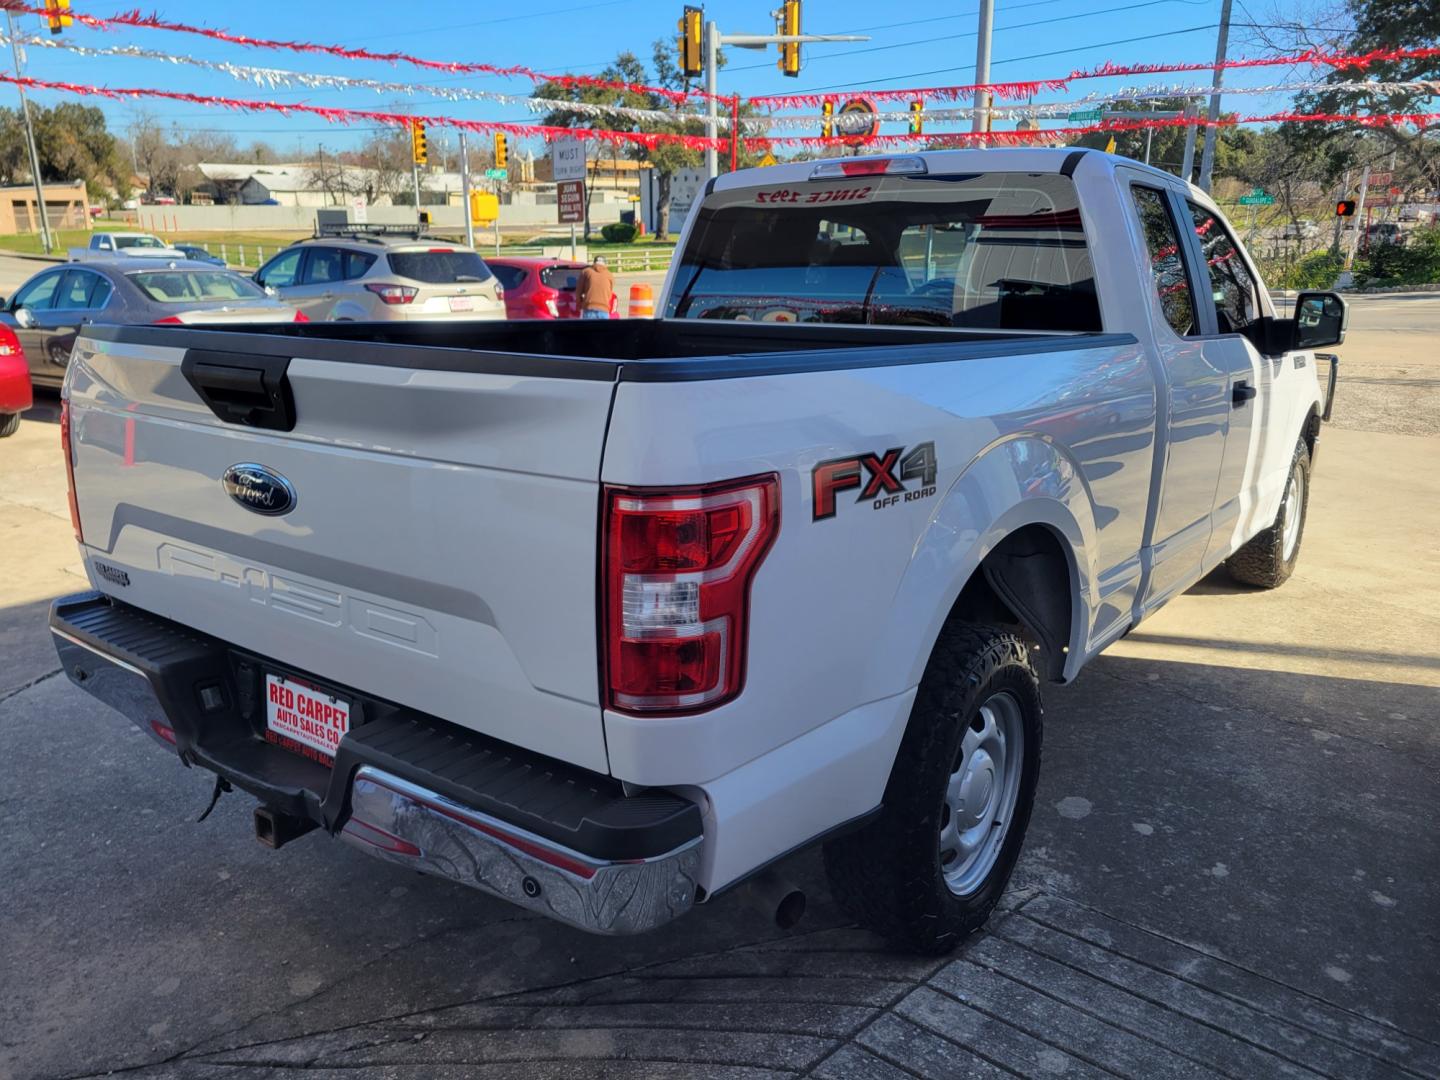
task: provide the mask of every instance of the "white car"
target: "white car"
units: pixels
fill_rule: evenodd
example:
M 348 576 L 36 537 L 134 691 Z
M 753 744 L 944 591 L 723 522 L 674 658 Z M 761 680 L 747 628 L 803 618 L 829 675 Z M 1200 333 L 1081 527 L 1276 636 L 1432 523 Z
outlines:
M 68 366 L 62 427 L 72 476 L 74 527 L 92 590 L 55 602 L 50 623 L 67 676 L 132 719 L 169 752 L 258 797 L 256 834 L 272 847 L 318 829 L 375 856 L 453 879 L 594 932 L 629 933 L 661 925 L 799 848 L 823 842 L 832 889 L 861 922 L 903 948 L 942 953 L 982 924 L 1004 889 L 1025 834 L 1040 765 L 1042 682 L 1068 682 L 1105 647 L 1221 563 L 1251 586 L 1279 586 L 1298 561 L 1318 437 L 1333 389 L 1334 359 L 1315 351 L 1343 339 L 1345 303 L 1331 293 L 1301 293 L 1295 319 L 1279 319 L 1248 255 L 1211 199 L 1169 174 L 1094 150 L 956 150 L 779 165 L 720 176 L 690 212 L 655 320 L 556 321 L 543 327 L 433 323 L 263 328 L 89 327 Z
M 467 321 L 505 319 L 502 287 L 478 253 L 464 245 L 427 238 L 414 230 L 397 227 L 359 225 L 325 229 L 317 238 L 304 240 L 284 249 L 256 272 L 254 280 L 315 320 L 341 321 L 436 320 Z

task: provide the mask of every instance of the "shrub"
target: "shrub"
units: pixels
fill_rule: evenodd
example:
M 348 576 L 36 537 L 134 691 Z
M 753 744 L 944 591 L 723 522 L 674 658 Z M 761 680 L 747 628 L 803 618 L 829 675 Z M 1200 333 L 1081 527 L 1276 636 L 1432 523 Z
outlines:
M 601 228 L 601 236 L 605 241 L 613 243 L 630 243 L 634 241 L 639 231 L 636 225 L 620 222 L 607 224 Z
M 1404 244 L 1372 244 L 1368 252 L 1354 265 L 1355 283 L 1360 288 L 1377 286 L 1430 284 L 1440 280 L 1440 227 L 1416 229 L 1408 235 Z

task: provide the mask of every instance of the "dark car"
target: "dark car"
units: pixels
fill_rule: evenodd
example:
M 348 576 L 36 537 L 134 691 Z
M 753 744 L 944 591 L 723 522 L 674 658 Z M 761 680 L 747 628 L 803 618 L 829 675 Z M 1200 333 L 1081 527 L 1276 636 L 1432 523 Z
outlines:
M 547 319 L 576 317 L 575 292 L 579 275 L 587 264 L 549 258 L 500 256 L 486 259 L 486 264 L 503 287 L 507 319 Z M 616 296 L 612 292 L 609 304 L 611 318 L 618 317 Z
M 36 385 L 60 385 L 78 332 L 89 323 L 120 323 L 279 322 L 308 321 L 292 307 L 267 295 L 260 287 L 238 273 L 206 263 L 181 259 L 132 258 L 48 267 L 24 283 L 0 309 L 0 324 L 8 327 L 17 335 Z
M 223 267 L 227 265 L 224 259 L 212 254 L 206 249 L 197 245 L 178 243 L 171 246 L 180 251 L 189 259 L 199 262 L 203 262 Z

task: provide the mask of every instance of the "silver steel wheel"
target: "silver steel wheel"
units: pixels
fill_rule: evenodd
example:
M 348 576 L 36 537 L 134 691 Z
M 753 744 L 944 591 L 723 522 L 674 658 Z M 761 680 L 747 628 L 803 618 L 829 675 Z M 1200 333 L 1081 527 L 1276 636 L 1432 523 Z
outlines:
M 1024 726 L 1019 702 L 1010 692 L 1001 690 L 985 700 L 965 732 L 955 768 L 948 781 L 939 834 L 939 861 L 948 887 L 956 896 L 968 896 L 980 888 L 990 873 L 1000 853 L 1017 805 L 1024 755 Z
M 1304 470 L 1297 466 L 1292 469 L 1285 497 L 1285 508 L 1282 529 L 1282 560 L 1288 563 L 1294 554 L 1301 534 L 1305 488 Z

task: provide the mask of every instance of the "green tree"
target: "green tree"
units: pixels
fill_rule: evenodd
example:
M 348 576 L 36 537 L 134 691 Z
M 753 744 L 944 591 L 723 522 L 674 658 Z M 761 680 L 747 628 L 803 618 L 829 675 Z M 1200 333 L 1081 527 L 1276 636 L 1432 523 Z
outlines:
M 1345 171 L 1393 154 L 1404 183 L 1433 190 L 1440 185 L 1440 141 L 1434 137 L 1440 125 L 1427 125 L 1419 130 L 1396 127 L 1357 129 L 1353 123 L 1309 123 L 1284 125 L 1285 139 L 1299 150 L 1322 157 L 1328 164 L 1332 180 Z M 1362 53 L 1383 49 L 1440 47 L 1440 4 L 1418 0 L 1348 0 L 1347 7 L 1355 28 L 1336 43 L 1348 52 Z M 1295 99 L 1296 111 L 1311 113 L 1415 113 L 1432 111 L 1425 105 L 1431 96 L 1426 91 L 1390 93 L 1340 86 L 1298 94 Z M 1402 82 L 1440 79 L 1440 57 L 1379 61 L 1362 70 L 1335 68 L 1325 81 L 1336 85 L 1361 81 Z
M 1150 139 L 1150 163 L 1156 167 L 1179 174 L 1183 167 L 1186 127 L 1178 126 L 1143 130 L 1110 132 L 1100 131 L 1091 132 L 1072 138 L 1068 145 L 1104 150 L 1112 136 L 1116 143 L 1115 153 L 1141 161 L 1145 161 L 1147 135 Z M 1255 144 L 1255 132 L 1232 126 L 1218 128 L 1214 176 L 1218 179 L 1237 175 L 1237 164 Z M 1156 99 L 1150 103 L 1157 112 L 1183 110 L 1184 99 Z M 1198 168 L 1204 130 L 1198 128 L 1194 164 Z
M 90 199 L 101 199 L 112 189 L 122 192 L 128 189 L 128 175 L 115 138 L 108 130 L 103 112 L 96 107 L 73 103 L 63 103 L 52 108 L 41 107 L 32 102 L 30 106 L 42 179 L 46 182 L 85 181 Z M 0 178 L 6 183 L 28 182 L 31 178 L 23 115 L 18 108 L 0 110 Z

